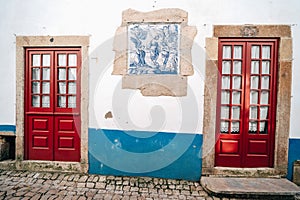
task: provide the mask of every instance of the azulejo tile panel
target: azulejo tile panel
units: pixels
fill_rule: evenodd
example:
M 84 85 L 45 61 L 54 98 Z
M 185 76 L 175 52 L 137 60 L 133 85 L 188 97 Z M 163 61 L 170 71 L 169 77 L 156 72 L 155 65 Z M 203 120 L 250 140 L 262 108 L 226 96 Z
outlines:
M 128 74 L 132 74 L 136 75 L 143 74 L 179 74 L 179 55 L 180 25 L 176 23 L 168 23 L 158 24 L 150 23 L 146 24 L 142 23 L 129 24 L 128 27 Z

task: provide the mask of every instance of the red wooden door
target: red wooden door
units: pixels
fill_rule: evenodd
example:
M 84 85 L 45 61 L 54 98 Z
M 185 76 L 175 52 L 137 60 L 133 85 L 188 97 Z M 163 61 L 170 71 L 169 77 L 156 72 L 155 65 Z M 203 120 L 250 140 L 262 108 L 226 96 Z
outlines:
M 219 61 L 218 65 L 220 74 L 218 84 L 217 117 L 215 155 L 215 166 L 238 167 L 273 167 L 274 142 L 275 123 L 276 95 L 276 81 L 277 65 L 276 61 L 277 55 L 277 40 L 238 40 L 220 39 L 219 44 Z
M 80 68 L 81 62 L 80 57 L 80 49 L 76 48 L 60 49 L 52 49 L 30 48 L 26 50 L 25 106 L 25 158 L 32 160 L 78 161 L 80 161 L 80 83 L 78 77 L 80 77 Z

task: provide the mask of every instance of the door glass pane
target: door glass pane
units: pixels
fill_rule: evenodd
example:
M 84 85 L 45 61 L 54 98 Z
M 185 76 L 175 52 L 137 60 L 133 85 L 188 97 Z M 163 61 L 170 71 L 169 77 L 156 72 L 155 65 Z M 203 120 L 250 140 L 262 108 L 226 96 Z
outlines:
M 260 133 L 265 133 L 266 135 L 268 131 L 266 130 L 268 129 L 267 125 L 267 121 L 264 121 L 259 123 L 260 127 Z
M 40 107 L 40 96 L 38 95 L 33 95 L 32 98 L 32 107 Z
M 242 57 L 242 46 L 234 46 L 234 58 L 237 59 L 241 59 Z
M 233 89 L 240 89 L 241 87 L 241 76 L 233 76 Z
M 249 122 L 249 131 L 252 132 L 256 132 L 257 130 L 257 122 Z
M 250 106 L 250 110 L 249 115 L 250 119 L 257 119 L 257 106 Z
M 67 107 L 66 106 L 66 97 L 64 96 L 58 96 L 58 107 L 63 108 Z
M 258 89 L 259 80 L 259 76 L 251 76 L 251 89 Z
M 233 70 L 233 74 L 241 74 L 242 62 L 240 61 L 234 61 Z
M 231 119 L 238 120 L 240 119 L 240 107 L 238 106 L 232 106 L 232 115 Z
M 262 82 L 261 89 L 269 89 L 269 76 L 262 76 Z
M 75 54 L 69 54 L 68 57 L 69 61 L 68 59 L 68 66 L 77 66 L 77 55 Z
M 58 66 L 66 66 L 66 54 L 58 54 Z
M 47 108 L 51 107 L 50 106 L 50 97 L 47 95 L 48 96 L 44 95 L 42 97 L 42 107 Z
M 265 74 L 270 74 L 270 61 L 262 61 L 262 72 L 260 73 Z
M 228 119 L 229 117 L 229 106 L 221 106 L 221 118 L 224 119 Z
M 42 69 L 43 75 L 42 73 L 43 80 L 50 80 L 50 68 L 44 68 Z
M 240 92 L 236 91 L 233 91 L 232 94 L 232 104 L 240 104 L 241 101 L 239 100 L 241 99 L 240 96 Z
M 259 59 L 260 51 L 260 46 L 252 46 L 251 51 L 251 58 L 254 59 Z
M 61 94 L 66 94 L 66 83 L 64 82 L 59 82 L 58 85 L 58 93 Z
M 222 89 L 230 89 L 230 76 L 222 76 Z
M 43 58 L 42 63 L 43 63 L 42 66 L 50 66 L 50 54 L 44 54 L 42 58 Z
M 76 108 L 76 96 L 69 96 L 68 99 L 68 108 Z
M 43 82 L 42 85 L 42 93 L 45 94 L 50 94 L 50 82 Z
M 223 61 L 222 64 L 222 74 L 230 74 L 230 73 L 231 69 L 230 71 L 231 65 L 231 61 Z
M 256 91 L 251 91 L 250 94 L 250 104 L 257 104 L 258 102 L 258 92 Z
M 64 68 L 59 68 L 58 71 L 58 80 L 66 80 L 66 69 Z
M 269 102 L 268 103 L 269 97 L 269 92 L 267 91 L 262 91 L 261 93 L 260 104 L 268 104 Z
M 32 80 L 40 80 L 40 68 L 32 68 Z
M 259 74 L 259 61 L 251 61 L 251 74 Z
M 40 92 L 40 83 L 38 82 L 32 82 L 32 93 L 35 94 L 39 94 Z
M 265 59 L 270 59 L 270 46 L 263 46 L 262 49 L 262 58 Z
M 40 55 L 36 54 L 32 55 L 32 66 L 40 66 Z
M 68 80 L 76 80 L 76 68 L 69 68 L 68 71 Z
M 68 94 L 76 94 L 76 83 L 74 82 L 69 82 L 68 85 Z
M 220 128 L 220 132 L 223 133 L 228 133 L 229 126 L 229 122 L 225 121 L 221 121 Z
M 261 106 L 260 109 L 260 120 L 264 120 L 267 119 L 268 115 L 268 106 Z
M 231 125 L 231 132 L 234 133 L 238 133 L 239 131 L 239 122 L 232 122 Z
M 228 59 L 229 58 L 230 60 L 231 56 L 231 46 L 223 46 L 223 59 Z
M 230 92 L 228 91 L 222 91 L 221 96 L 221 104 L 229 104 L 230 96 Z

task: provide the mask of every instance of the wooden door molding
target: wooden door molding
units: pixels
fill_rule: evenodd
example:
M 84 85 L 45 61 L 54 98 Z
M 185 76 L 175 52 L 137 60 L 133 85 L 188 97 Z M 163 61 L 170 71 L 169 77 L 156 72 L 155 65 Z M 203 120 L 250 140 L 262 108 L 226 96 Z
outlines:
M 277 45 L 278 41 L 275 39 L 219 39 L 219 60 L 218 67 L 220 74 L 218 81 L 218 89 L 216 131 L 216 153 L 215 166 L 252 168 L 255 167 L 273 167 L 274 142 L 274 138 L 276 119 L 275 115 L 276 111 L 276 94 L 277 84 L 276 80 L 277 68 Z
M 80 82 L 81 62 L 81 48 L 26 48 L 26 76 L 25 83 L 26 87 L 25 94 L 25 159 L 32 160 L 65 161 L 80 162 L 80 156 L 81 120 L 80 111 Z

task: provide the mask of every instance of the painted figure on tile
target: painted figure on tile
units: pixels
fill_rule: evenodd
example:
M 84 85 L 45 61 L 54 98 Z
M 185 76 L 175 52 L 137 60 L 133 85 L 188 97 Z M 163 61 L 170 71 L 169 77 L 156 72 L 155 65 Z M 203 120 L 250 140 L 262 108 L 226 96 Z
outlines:
M 133 24 L 128 26 L 129 57 L 129 63 L 128 74 L 178 74 L 179 69 L 178 60 L 179 53 L 178 49 L 179 44 L 178 40 L 179 30 L 178 24 Z

